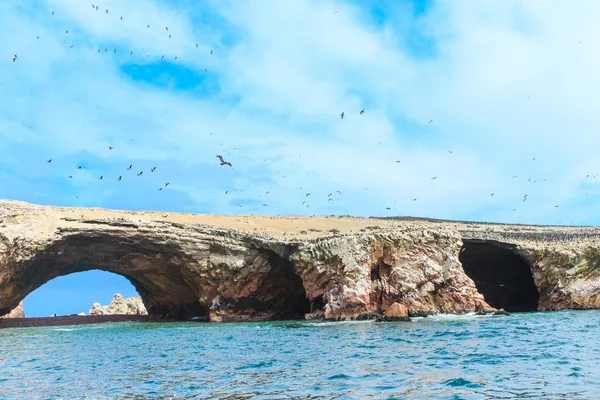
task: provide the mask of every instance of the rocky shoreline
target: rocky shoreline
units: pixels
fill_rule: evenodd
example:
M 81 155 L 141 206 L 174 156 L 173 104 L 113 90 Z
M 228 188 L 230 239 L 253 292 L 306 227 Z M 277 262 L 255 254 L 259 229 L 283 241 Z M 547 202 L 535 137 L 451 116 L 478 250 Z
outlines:
M 39 206 L 20 202 L 0 201 L 0 314 L 10 312 L 28 294 L 52 278 L 93 268 L 121 274 L 130 280 L 140 295 L 149 314 L 180 320 L 200 317 L 214 322 L 301 319 L 346 320 L 384 317 L 394 312 L 401 318 L 445 313 L 454 314 L 548 310 L 600 308 L 600 263 L 599 228 L 480 224 L 468 222 L 338 217 L 287 217 L 198 215 Z

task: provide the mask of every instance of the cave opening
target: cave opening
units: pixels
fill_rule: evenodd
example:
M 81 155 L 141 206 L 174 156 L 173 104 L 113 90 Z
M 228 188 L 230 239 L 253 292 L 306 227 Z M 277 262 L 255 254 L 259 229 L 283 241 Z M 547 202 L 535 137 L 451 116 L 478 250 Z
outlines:
M 479 293 L 483 295 L 485 300 L 490 306 L 510 312 L 526 312 L 537 311 L 539 293 L 535 285 L 529 263 L 508 246 L 488 241 L 464 240 L 459 256 L 459 260 L 462 264 L 465 272 L 474 282 Z
M 259 286 L 255 293 L 250 297 L 237 299 L 236 303 L 236 307 L 240 309 L 253 309 L 258 312 L 266 312 L 271 315 L 270 320 L 289 320 L 304 319 L 305 314 L 309 313 L 313 309 L 323 304 L 313 304 L 308 300 L 302 279 L 297 273 L 293 262 L 270 250 L 263 251 L 262 257 L 270 264 L 271 269 L 261 281 Z

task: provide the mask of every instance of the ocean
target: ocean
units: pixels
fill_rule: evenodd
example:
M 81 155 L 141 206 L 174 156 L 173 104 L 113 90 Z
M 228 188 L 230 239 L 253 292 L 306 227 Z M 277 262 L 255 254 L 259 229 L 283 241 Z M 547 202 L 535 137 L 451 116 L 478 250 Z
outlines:
M 0 329 L 0 399 L 65 399 L 162 398 L 183 399 L 220 398 L 243 399 L 359 399 L 363 398 L 436 399 L 600 399 L 600 311 L 559 312 L 514 314 L 510 316 L 435 316 L 402 323 L 297 321 L 250 323 L 112 323 L 64 327 Z

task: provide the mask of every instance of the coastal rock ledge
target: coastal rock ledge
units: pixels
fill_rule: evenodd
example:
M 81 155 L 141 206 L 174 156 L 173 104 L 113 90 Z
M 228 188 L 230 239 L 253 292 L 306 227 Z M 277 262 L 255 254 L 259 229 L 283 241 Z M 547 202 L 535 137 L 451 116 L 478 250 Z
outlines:
M 500 310 L 521 311 L 600 308 L 600 228 L 522 226 L 398 218 L 221 216 L 40 206 L 14 201 L 0 201 L 0 315 L 9 313 L 30 293 L 52 278 L 96 268 L 126 276 L 138 291 L 149 314 L 178 319 L 203 319 L 213 321 L 243 321 L 305 318 L 336 320 L 365 319 L 398 320 L 441 313 L 494 313 Z

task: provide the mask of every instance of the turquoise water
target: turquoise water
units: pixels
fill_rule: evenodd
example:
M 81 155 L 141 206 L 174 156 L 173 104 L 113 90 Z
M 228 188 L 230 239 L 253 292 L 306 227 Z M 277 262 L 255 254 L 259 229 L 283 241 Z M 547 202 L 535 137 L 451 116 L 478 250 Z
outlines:
M 399 323 L 351 322 L 298 322 L 215 324 L 184 323 L 170 324 L 121 323 L 66 327 L 8 329 L 0 331 L 0 398 L 21 399 L 54 398 L 234 398 L 272 399 L 293 398 L 387 398 L 488 399 L 493 398 L 600 399 L 600 311 L 517 314 L 508 317 L 444 316 Z

